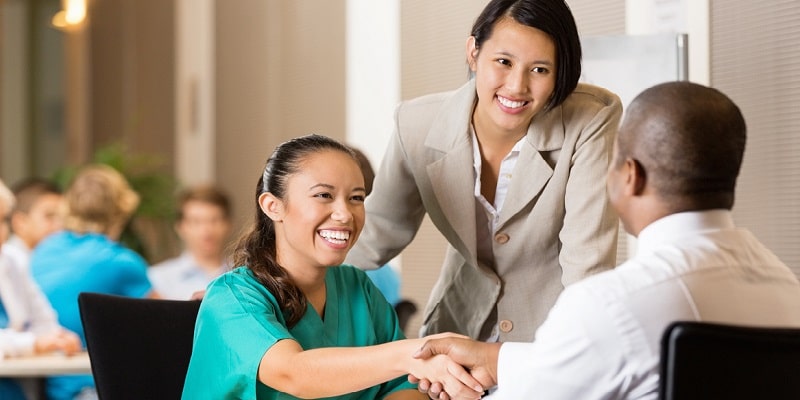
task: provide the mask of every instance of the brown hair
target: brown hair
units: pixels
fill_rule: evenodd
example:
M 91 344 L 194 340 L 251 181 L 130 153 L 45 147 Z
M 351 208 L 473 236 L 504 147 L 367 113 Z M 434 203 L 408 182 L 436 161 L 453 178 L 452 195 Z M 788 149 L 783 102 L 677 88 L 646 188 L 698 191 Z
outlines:
M 226 193 L 218 187 L 211 185 L 199 185 L 184 189 L 177 195 L 177 218 L 179 221 L 183 219 L 183 209 L 186 204 L 193 201 L 210 204 L 221 209 L 225 218 L 229 219 L 231 215 L 231 205 L 230 200 Z
M 39 178 L 29 178 L 17 183 L 13 186 L 12 190 L 16 198 L 16 204 L 12 212 L 17 212 L 28 213 L 33 207 L 40 197 L 50 194 L 55 195 L 62 195 L 61 190 L 53 183 L 47 180 Z

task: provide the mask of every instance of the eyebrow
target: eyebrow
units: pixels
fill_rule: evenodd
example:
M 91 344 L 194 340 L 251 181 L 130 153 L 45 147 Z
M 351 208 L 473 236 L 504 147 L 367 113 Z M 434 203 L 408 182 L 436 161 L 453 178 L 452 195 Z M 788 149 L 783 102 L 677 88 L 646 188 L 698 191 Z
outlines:
M 334 188 L 336 187 L 330 184 L 322 183 L 317 183 L 319 184 L 312 185 L 309 189 L 309 190 L 313 190 L 321 187 L 330 190 L 336 189 Z M 357 187 L 352 190 L 354 191 L 361 191 L 366 192 L 366 189 L 363 187 Z
M 510 53 L 505 51 L 499 51 L 495 54 L 499 55 L 514 59 L 518 59 L 518 57 L 513 54 Z M 540 64 L 550 66 L 552 67 L 555 64 L 551 61 L 547 60 L 535 60 L 534 59 L 533 64 Z

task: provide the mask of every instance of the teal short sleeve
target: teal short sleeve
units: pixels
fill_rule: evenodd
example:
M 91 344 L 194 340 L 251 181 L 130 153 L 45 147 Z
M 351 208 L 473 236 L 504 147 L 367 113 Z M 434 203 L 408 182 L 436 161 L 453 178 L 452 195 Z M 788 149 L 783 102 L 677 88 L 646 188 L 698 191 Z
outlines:
M 183 399 L 256 399 L 256 393 L 258 368 L 264 353 L 277 341 L 292 337 L 271 294 L 255 280 L 246 268 L 240 268 L 220 277 L 210 284 L 201 305 L 195 331 L 192 357 L 184 386 Z
M 326 277 L 327 295 L 324 318 L 319 316 L 310 306 L 298 323 L 291 328 L 287 328 L 286 322 L 273 295 L 257 281 L 249 269 L 241 267 L 222 275 L 210 284 L 201 305 L 195 329 L 193 352 L 184 386 L 183 399 L 232 399 L 287 400 L 296 398 L 263 385 L 257 379 L 258 369 L 265 352 L 279 340 L 290 339 L 297 341 L 304 350 L 326 347 L 355 347 L 375 345 L 404 338 L 392 306 L 385 299 L 364 272 L 349 266 L 329 267 Z M 340 400 L 367 400 L 382 399 L 390 393 L 404 389 L 416 389 L 415 385 L 408 383 L 405 375 L 390 381 L 356 392 L 330 398 Z

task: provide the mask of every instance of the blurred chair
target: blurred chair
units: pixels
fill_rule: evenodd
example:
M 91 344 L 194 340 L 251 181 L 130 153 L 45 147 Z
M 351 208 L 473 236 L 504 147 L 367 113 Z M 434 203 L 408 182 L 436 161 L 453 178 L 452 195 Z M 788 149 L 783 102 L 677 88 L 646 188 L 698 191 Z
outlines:
M 781 328 L 748 327 L 695 322 L 677 322 L 669 326 L 662 337 L 660 371 L 659 398 L 663 400 L 696 400 L 723 399 L 728 400 L 749 399 L 800 399 L 800 384 L 795 380 L 800 370 L 800 329 Z
M 404 332 L 410 319 L 417 311 L 417 306 L 411 301 L 407 299 L 401 299 L 394 307 L 399 321 L 400 327 Z
M 195 323 L 201 301 L 162 300 L 124 297 L 104 294 L 83 292 L 79 295 L 78 301 L 95 383 L 100 400 L 147 399 L 151 400 L 166 399 L 180 399 L 191 353 Z

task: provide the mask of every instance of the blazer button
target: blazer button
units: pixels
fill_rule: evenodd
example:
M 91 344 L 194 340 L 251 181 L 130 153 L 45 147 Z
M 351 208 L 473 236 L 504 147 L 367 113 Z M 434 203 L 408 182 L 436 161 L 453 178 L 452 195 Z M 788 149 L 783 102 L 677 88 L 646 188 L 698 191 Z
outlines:
M 499 328 L 503 333 L 507 333 L 513 330 L 513 323 L 509 320 L 501 320 L 499 324 Z
M 503 233 L 499 233 L 495 235 L 495 241 L 500 244 L 504 244 L 509 241 L 509 237 L 507 234 Z

